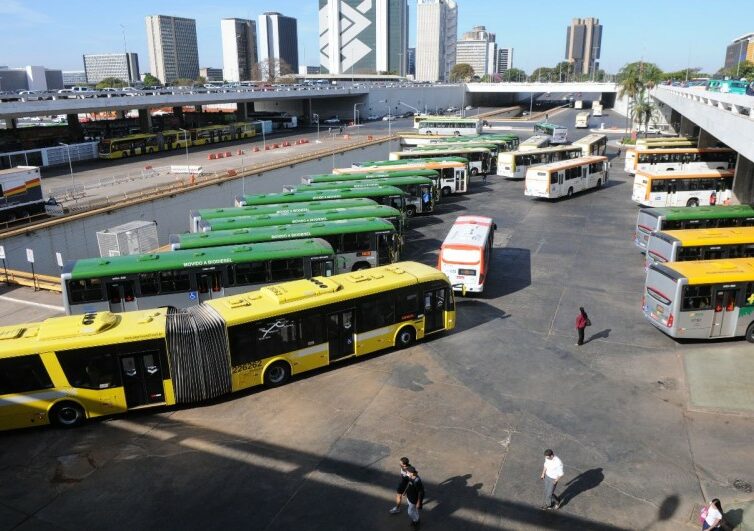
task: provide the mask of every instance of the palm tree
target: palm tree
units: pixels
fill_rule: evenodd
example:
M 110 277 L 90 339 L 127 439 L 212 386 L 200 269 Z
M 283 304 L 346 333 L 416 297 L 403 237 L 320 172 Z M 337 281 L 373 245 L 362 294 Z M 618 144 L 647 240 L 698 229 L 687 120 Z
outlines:
M 619 74 L 618 95 L 619 98 L 628 97 L 628 106 L 631 107 L 636 98 L 643 90 L 643 86 L 637 72 L 633 70 Z M 628 133 L 629 127 L 629 111 L 626 114 L 626 130 Z
M 630 108 L 630 112 L 632 120 L 644 125 L 644 135 L 647 136 L 648 125 L 651 119 L 657 119 L 658 109 L 651 99 L 647 96 L 646 91 L 643 91 L 638 98 L 634 100 Z
M 628 97 L 629 101 L 629 109 L 636 105 L 636 99 L 640 97 L 645 91 L 654 87 L 657 82 L 662 78 L 663 73 L 661 69 L 654 64 L 642 61 L 629 63 L 622 68 L 618 74 L 618 96 L 621 98 Z M 626 129 L 628 129 L 629 112 L 626 117 Z

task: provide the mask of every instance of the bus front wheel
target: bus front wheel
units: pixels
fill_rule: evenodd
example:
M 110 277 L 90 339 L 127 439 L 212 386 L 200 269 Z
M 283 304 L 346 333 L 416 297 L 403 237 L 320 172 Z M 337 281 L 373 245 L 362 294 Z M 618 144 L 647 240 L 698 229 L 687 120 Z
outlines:
M 596 188 L 599 189 L 602 187 L 602 180 L 600 179 L 599 178 L 596 184 Z
M 478 169 L 476 168 L 471 168 L 471 174 L 472 176 L 476 176 L 478 173 Z
M 289 380 L 291 373 L 290 366 L 284 362 L 275 362 L 266 369 L 264 376 L 264 382 L 267 387 L 278 387 L 284 385 Z
M 699 202 L 698 199 L 695 199 L 693 198 L 688 200 L 686 206 L 689 207 L 697 207 L 699 206 Z
M 410 346 L 414 341 L 416 336 L 415 330 L 410 326 L 406 326 L 400 330 L 397 336 L 396 341 L 396 346 L 400 348 L 406 348 Z
M 570 189 L 569 187 L 567 194 L 567 198 L 572 198 L 574 192 L 572 186 Z
M 85 416 L 85 412 L 81 406 L 73 402 L 62 402 L 55 405 L 51 410 L 49 414 L 50 422 L 55 425 L 64 428 L 70 428 L 82 425 L 86 417 Z
M 745 337 L 748 342 L 754 343 L 754 322 L 748 326 Z
M 449 196 L 451 194 L 451 190 L 450 187 L 443 187 L 441 191 L 442 196 L 445 197 Z
M 414 217 L 416 214 L 416 208 L 413 206 L 408 206 L 406 209 L 406 216 L 410 218 L 410 217 Z

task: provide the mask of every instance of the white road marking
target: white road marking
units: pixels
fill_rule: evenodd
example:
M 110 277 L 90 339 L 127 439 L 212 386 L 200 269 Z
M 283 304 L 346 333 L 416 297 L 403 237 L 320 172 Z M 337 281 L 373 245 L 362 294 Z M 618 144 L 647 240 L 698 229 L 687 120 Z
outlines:
M 10 302 L 28 305 L 41 308 L 64 312 L 64 307 L 60 306 L 52 305 L 30 301 L 23 300 L 17 299 L 11 297 L 0 295 L 0 300 L 4 300 Z

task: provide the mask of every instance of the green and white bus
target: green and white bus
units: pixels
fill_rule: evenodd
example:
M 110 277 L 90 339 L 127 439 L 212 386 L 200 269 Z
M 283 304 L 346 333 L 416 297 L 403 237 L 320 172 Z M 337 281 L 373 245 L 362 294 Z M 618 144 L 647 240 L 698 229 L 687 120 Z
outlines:
M 257 216 L 270 214 L 283 215 L 298 213 L 306 213 L 337 208 L 357 208 L 370 207 L 378 205 L 376 201 L 366 198 L 347 199 L 291 203 L 283 203 L 263 205 L 256 205 L 237 207 L 231 207 L 190 210 L 190 232 L 199 232 L 199 225 L 202 220 L 208 220 L 220 218 L 237 218 L 249 216 Z
M 406 176 L 402 177 L 391 177 L 376 179 L 370 179 L 324 182 L 308 184 L 288 185 L 284 187 L 284 191 L 300 191 L 339 190 L 370 188 L 388 186 L 397 188 L 406 193 L 406 206 L 405 210 L 406 216 L 411 217 L 417 214 L 426 214 L 434 211 L 435 203 L 438 192 L 430 178 L 416 176 Z
M 389 153 L 389 159 L 396 161 L 401 160 L 422 159 L 426 158 L 461 157 L 468 160 L 469 169 L 472 176 L 479 174 L 486 175 L 495 171 L 498 148 L 493 144 L 469 146 L 465 145 L 432 144 L 425 146 L 417 147 L 407 151 L 393 152 Z
M 635 245 L 642 251 L 646 250 L 651 233 L 657 231 L 727 227 L 754 227 L 754 207 L 747 205 L 722 205 L 720 206 L 702 206 L 694 208 L 682 207 L 661 207 L 641 209 L 637 217 L 634 240 Z
M 416 169 L 400 170 L 387 169 L 383 171 L 364 173 L 352 172 L 354 173 L 328 174 L 322 174 L 305 176 L 301 178 L 302 184 L 309 184 L 342 181 L 355 181 L 369 179 L 377 179 L 397 177 L 422 177 L 432 179 L 434 190 L 439 190 L 441 186 L 440 173 L 436 170 L 417 168 Z
M 444 196 L 459 193 L 466 193 L 469 188 L 468 160 L 460 157 L 448 157 L 440 159 L 410 159 L 398 161 L 371 161 L 360 163 L 356 163 L 350 168 L 337 168 L 333 170 L 333 174 L 341 175 L 348 174 L 368 174 L 389 171 L 414 171 L 421 169 L 437 171 L 440 175 L 440 193 Z
M 185 308 L 209 299 L 246 292 L 264 283 L 333 275 L 335 254 L 331 245 L 322 239 L 308 238 L 290 241 L 275 241 L 251 245 L 223 246 L 197 250 L 187 250 L 150 254 L 114 256 L 106 258 L 92 258 L 69 261 L 65 264 L 61 277 L 63 302 L 67 314 L 81 314 L 102 311 L 120 312 L 163 307 Z
M 460 144 L 469 145 L 480 144 L 485 145 L 492 144 L 497 146 L 499 152 L 516 150 L 520 144 L 520 140 L 518 136 L 513 134 L 484 134 L 476 136 L 473 135 L 460 137 L 430 138 L 427 143 L 422 146 L 438 144 Z
M 430 135 L 451 135 L 456 136 L 477 135 L 481 134 L 483 122 L 479 119 L 470 119 L 446 117 L 429 118 L 419 121 L 419 133 Z
M 544 135 L 534 135 L 519 144 L 517 151 L 529 151 L 544 148 L 549 146 L 550 142 L 548 136 Z
M 199 232 L 208 232 L 220 230 L 231 230 L 241 228 L 250 228 L 280 225 L 290 225 L 302 223 L 311 223 L 347 219 L 371 217 L 382 218 L 391 222 L 399 234 L 403 235 L 405 223 L 403 214 L 397 209 L 388 206 L 375 204 L 375 206 L 350 208 L 341 208 L 284 214 L 267 214 L 256 216 L 246 216 L 235 218 L 216 218 L 199 221 Z
M 535 124 L 534 129 L 535 134 L 545 135 L 548 137 L 550 144 L 563 144 L 567 142 L 567 133 L 568 131 L 566 127 L 551 123 L 545 122 L 540 122 Z
M 268 205 L 280 203 L 289 203 L 293 205 L 297 203 L 341 199 L 366 198 L 374 200 L 378 203 L 396 208 L 406 215 L 406 207 L 405 192 L 397 188 L 389 186 L 381 186 L 367 188 L 331 190 L 274 193 L 237 196 L 234 201 L 237 207 L 261 205 Z
M 172 250 L 189 249 L 199 249 L 219 246 L 252 244 L 261 242 L 321 238 L 331 245 L 336 255 L 335 264 L 335 271 L 339 273 L 393 263 L 399 259 L 401 244 L 400 239 L 394 227 L 389 221 L 379 218 L 360 218 L 354 219 L 290 225 L 284 225 L 175 235 L 169 236 Z

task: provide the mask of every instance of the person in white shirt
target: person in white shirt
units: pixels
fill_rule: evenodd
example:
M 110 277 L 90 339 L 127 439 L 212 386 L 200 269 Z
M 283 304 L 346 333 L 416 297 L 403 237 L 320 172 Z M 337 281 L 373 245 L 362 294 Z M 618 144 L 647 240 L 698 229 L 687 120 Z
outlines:
M 551 449 L 547 449 L 544 453 L 545 458 L 543 470 L 540 477 L 544 480 L 544 502 L 542 509 L 547 510 L 554 508 L 559 510 L 560 504 L 560 500 L 555 494 L 555 489 L 558 482 L 564 474 L 562 461 L 557 457 Z
M 707 508 L 707 513 L 702 524 L 702 530 L 715 530 L 722 529 L 723 520 L 722 507 L 720 500 L 716 498 L 710 501 L 710 503 Z

